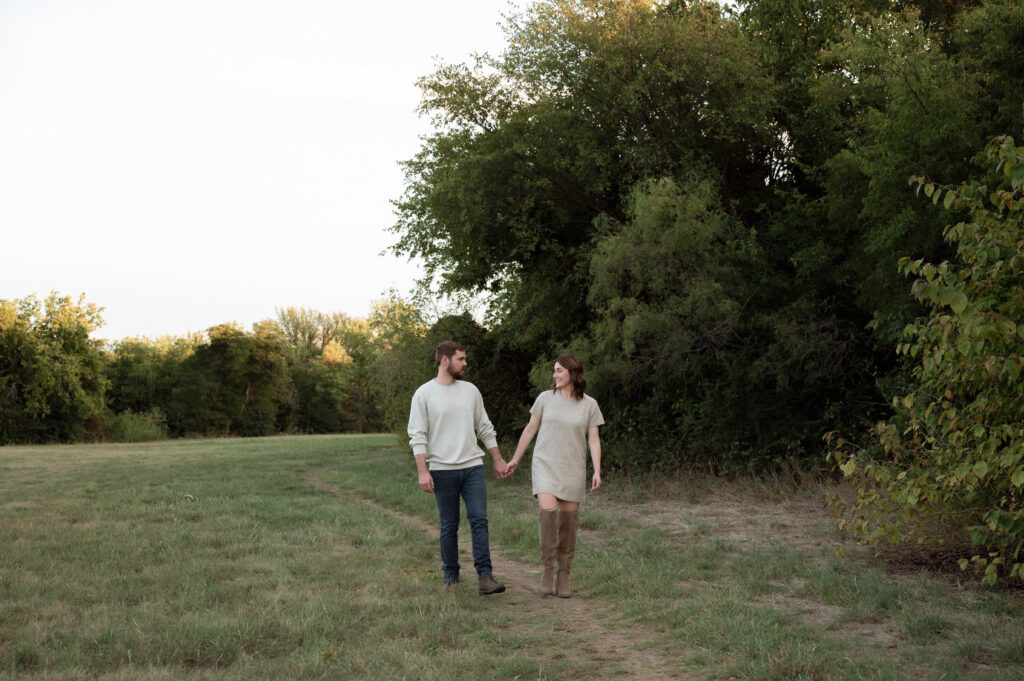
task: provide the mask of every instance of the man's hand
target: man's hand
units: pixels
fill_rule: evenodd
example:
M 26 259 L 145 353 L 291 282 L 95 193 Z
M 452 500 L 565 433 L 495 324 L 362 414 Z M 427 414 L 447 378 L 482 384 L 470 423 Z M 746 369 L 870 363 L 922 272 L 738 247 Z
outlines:
M 434 491 L 434 484 L 433 479 L 429 472 L 420 472 L 418 476 L 418 482 L 419 486 L 424 492 L 433 493 Z
M 507 478 L 511 473 L 506 462 L 503 458 L 496 458 L 494 461 L 494 467 L 496 476 L 500 479 Z

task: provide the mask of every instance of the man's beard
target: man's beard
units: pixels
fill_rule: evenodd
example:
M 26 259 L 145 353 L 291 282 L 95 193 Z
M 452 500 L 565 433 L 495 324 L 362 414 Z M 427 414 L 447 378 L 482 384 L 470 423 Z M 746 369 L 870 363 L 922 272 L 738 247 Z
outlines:
M 465 372 L 465 366 L 457 372 L 455 371 L 449 366 L 447 370 L 449 374 L 453 379 L 460 380 L 464 380 Z

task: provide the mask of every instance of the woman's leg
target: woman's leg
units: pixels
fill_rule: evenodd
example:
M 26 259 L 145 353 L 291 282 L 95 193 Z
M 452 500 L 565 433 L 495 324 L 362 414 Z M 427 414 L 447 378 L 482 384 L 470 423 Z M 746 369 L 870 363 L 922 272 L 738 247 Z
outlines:
M 548 509 L 540 507 L 538 519 L 541 560 L 543 568 L 540 589 L 541 595 L 555 595 L 555 565 L 558 541 L 558 527 L 559 513 L 557 509 Z
M 571 597 L 571 585 L 569 579 L 569 572 L 575 551 L 578 522 L 579 502 L 567 501 L 547 493 L 540 493 L 536 495 L 540 509 L 539 520 L 542 564 L 544 568 L 541 583 L 541 591 L 544 595 L 555 593 L 562 598 Z M 557 584 L 551 585 L 551 571 L 557 558 Z M 546 534 L 546 530 L 555 535 Z M 551 567 L 549 568 L 549 554 Z
M 545 493 L 538 493 L 536 496 L 540 509 L 545 510 L 558 510 L 558 499 L 553 494 Z
M 558 500 L 554 495 L 547 493 L 540 493 L 536 495 L 539 506 L 538 520 L 541 560 L 543 568 L 540 589 L 541 595 L 555 595 L 555 565 L 558 537 Z
M 547 493 L 538 493 L 536 497 L 538 501 L 540 509 L 547 510 L 578 511 L 579 506 L 579 502 L 568 501 L 557 498 L 555 495 Z
M 557 571 L 556 592 L 559 597 L 566 598 L 571 597 L 571 586 L 569 578 L 569 573 L 575 552 L 579 513 L 579 503 L 559 500 L 558 521 L 557 556 L 558 567 Z

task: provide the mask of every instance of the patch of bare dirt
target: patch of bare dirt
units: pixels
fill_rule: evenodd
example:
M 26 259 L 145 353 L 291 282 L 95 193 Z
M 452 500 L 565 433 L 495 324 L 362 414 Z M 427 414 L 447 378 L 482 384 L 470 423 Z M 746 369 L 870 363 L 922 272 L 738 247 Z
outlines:
M 661 499 L 646 501 L 642 504 L 625 504 L 597 496 L 587 502 L 595 507 L 604 506 L 617 516 L 631 519 L 640 525 L 657 527 L 671 534 L 708 535 L 738 544 L 763 545 L 780 542 L 796 548 L 810 548 L 822 546 L 822 527 L 830 522 L 825 496 L 825 490 L 789 496 L 776 500 L 752 496 L 741 499 L 727 492 L 707 492 L 699 495 L 696 500 L 689 502 L 679 499 Z M 687 494 L 680 489 L 679 496 L 683 498 Z
M 556 630 L 584 642 L 584 649 L 574 648 L 574 654 L 584 654 L 611 667 L 620 667 L 623 673 L 607 677 L 648 681 L 686 680 L 694 678 L 681 669 L 678 663 L 656 652 L 659 637 L 656 632 L 635 624 L 623 626 L 621 622 L 611 622 L 595 610 L 586 598 L 570 598 L 544 597 L 538 592 L 539 567 L 505 559 L 492 545 L 491 556 L 496 576 L 506 584 L 508 591 L 492 598 L 501 599 L 509 606 L 507 615 L 526 624 L 540 617 L 551 617 L 557 622 Z M 342 489 L 318 478 L 319 471 L 311 471 L 306 478 L 307 483 L 336 497 L 365 504 L 384 514 L 420 529 L 436 539 L 437 526 Z

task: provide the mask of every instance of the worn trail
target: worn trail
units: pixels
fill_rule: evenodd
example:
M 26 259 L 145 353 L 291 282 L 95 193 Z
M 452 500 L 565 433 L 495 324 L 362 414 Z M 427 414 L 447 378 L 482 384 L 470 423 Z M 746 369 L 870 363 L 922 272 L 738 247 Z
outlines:
M 609 673 L 601 678 L 655 681 L 696 679 L 684 670 L 681 663 L 657 653 L 658 634 L 643 626 L 612 621 L 598 613 L 586 598 L 543 597 L 538 590 L 539 568 L 505 558 L 492 546 L 491 556 L 496 576 L 506 584 L 508 591 L 490 598 L 499 599 L 507 606 L 506 613 L 515 622 L 522 622 L 525 626 L 543 616 L 557 622 L 552 633 L 552 645 L 562 650 L 560 640 L 571 637 L 573 644 L 568 652 L 586 656 L 607 666 Z M 401 512 L 319 479 L 323 469 L 309 472 L 305 479 L 307 483 L 338 498 L 364 504 L 381 513 L 418 528 L 436 539 L 437 528 L 419 518 Z M 464 587 L 475 588 L 475 584 L 467 583 Z

